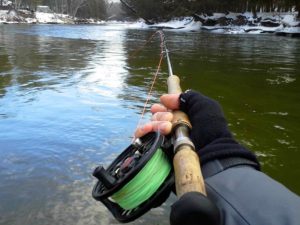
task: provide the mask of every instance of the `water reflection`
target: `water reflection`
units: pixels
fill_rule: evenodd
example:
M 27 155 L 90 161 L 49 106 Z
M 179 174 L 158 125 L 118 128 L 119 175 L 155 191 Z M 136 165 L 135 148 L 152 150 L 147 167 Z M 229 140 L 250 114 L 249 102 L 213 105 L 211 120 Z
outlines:
M 8 55 L 4 46 L 0 46 L 0 60 L 1 64 L 0 71 L 0 97 L 2 97 L 6 92 L 5 88 L 11 85 L 12 76 L 11 74 L 7 74 L 7 72 L 11 70 L 13 66 L 12 65 L 9 60 L 9 55 Z M 1 38 L 2 40 L 2 36 L 1 34 Z
M 88 75 L 81 81 L 80 90 L 84 92 L 89 91 L 93 91 L 98 94 L 112 97 L 117 96 L 120 91 L 121 91 L 124 84 L 124 80 L 127 75 L 126 65 L 125 58 L 124 44 L 125 40 L 124 29 L 119 31 L 109 32 L 107 40 L 105 42 L 97 41 L 94 46 L 93 53 L 90 55 L 89 62 L 84 72 Z
M 127 34 L 126 43 L 126 50 L 127 48 L 126 56 L 126 60 L 128 67 L 128 74 L 126 77 L 125 82 L 128 86 L 124 86 L 123 90 L 119 97 L 130 102 L 129 108 L 136 108 L 139 115 L 142 111 L 142 109 L 147 98 L 148 93 L 152 84 L 157 68 L 159 62 L 160 54 L 160 39 L 159 34 L 152 40 L 150 44 L 145 45 L 153 35 L 155 31 L 144 31 L 128 30 Z M 155 90 L 150 97 L 146 112 L 149 112 L 149 109 L 152 103 L 158 102 L 159 96 L 167 90 L 166 84 L 166 80 L 168 75 L 166 69 L 166 65 L 163 65 L 161 70 L 159 72 L 158 76 L 154 85 Z M 144 121 L 148 120 L 150 115 L 146 114 Z
M 21 35 L 17 33 L 10 33 L 10 28 L 8 28 L 3 31 L 9 33 L 9 36 L 4 36 L 1 42 L 1 47 L 9 56 L 4 61 L 1 57 L 1 70 L 6 69 L 6 74 L 2 73 L 1 80 L 1 85 L 5 80 L 10 79 L 10 81 L 5 82 L 9 84 L 11 83 L 19 90 L 21 95 L 24 94 L 26 95 L 26 91 L 38 91 L 47 88 L 59 89 L 63 85 L 71 85 L 79 80 L 74 79 L 74 75 L 79 69 L 84 68 L 89 60 L 89 55 L 94 48 L 94 43 L 86 43 L 82 45 L 83 42 L 79 40 L 69 41 L 62 39 L 53 39 L 41 36 L 25 35 Z M 62 80 L 66 80 L 63 83 Z

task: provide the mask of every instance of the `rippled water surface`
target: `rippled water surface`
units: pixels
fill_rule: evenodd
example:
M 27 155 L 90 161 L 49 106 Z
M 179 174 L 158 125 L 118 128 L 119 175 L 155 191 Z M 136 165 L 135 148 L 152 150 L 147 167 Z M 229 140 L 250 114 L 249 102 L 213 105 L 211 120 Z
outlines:
M 145 44 L 154 31 L 129 29 L 122 24 L 92 26 L 40 25 L 0 25 L 0 190 L 0 224 L 44 224 L 118 224 L 105 208 L 91 198 L 91 190 L 94 183 L 91 173 L 94 167 L 100 164 L 107 164 L 130 143 L 130 138 L 136 125 L 159 59 L 159 38 L 156 39 L 138 52 L 134 51 Z M 181 76 L 183 89 L 191 88 L 200 91 L 220 101 L 223 106 L 231 128 L 237 139 L 257 153 L 263 165 L 263 170 L 300 195 L 300 151 L 300 104 L 300 40 L 268 35 L 227 35 L 203 33 L 172 32 L 166 32 L 174 72 Z M 169 207 L 165 206 L 152 211 L 132 224 L 167 224 Z M 163 65 L 162 72 L 155 86 L 153 101 L 166 90 L 167 66 Z

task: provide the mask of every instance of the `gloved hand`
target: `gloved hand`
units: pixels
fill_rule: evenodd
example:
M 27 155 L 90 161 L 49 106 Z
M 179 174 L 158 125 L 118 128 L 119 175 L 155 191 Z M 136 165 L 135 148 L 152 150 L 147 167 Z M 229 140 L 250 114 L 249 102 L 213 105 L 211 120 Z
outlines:
M 254 154 L 234 140 L 232 134 L 228 128 L 226 119 L 225 119 L 223 111 L 219 103 L 195 91 L 188 91 L 181 94 L 179 98 L 180 102 L 179 101 L 180 110 L 184 111 L 188 116 L 193 126 L 190 135 L 193 142 L 200 156 L 202 164 L 203 164 L 210 160 L 234 157 L 244 158 L 252 161 L 257 164 L 256 168 L 260 168 L 258 162 Z
M 141 136 L 151 131 L 159 131 L 163 134 L 169 134 L 171 130 L 172 126 L 170 121 L 172 120 L 172 115 L 168 110 L 180 109 L 188 115 L 192 125 L 190 136 L 200 157 L 202 165 L 211 160 L 229 158 L 244 158 L 253 162 L 253 166 L 259 169 L 259 164 L 254 154 L 241 145 L 236 141 L 234 139 L 229 129 L 221 107 L 219 103 L 195 91 L 188 91 L 179 95 L 177 94 L 169 94 L 161 96 L 161 101 L 162 105 L 154 104 L 151 109 L 153 114 L 152 121 L 137 129 L 136 134 L 137 137 Z
M 200 149 L 211 143 L 216 140 L 222 138 L 228 138 L 232 139 L 232 135 L 227 126 L 227 122 L 225 118 L 221 107 L 218 102 L 203 95 L 199 93 L 194 91 L 188 90 L 179 96 L 180 103 L 179 104 L 179 108 L 188 115 L 189 118 L 192 125 L 191 138 L 196 148 L 196 149 Z

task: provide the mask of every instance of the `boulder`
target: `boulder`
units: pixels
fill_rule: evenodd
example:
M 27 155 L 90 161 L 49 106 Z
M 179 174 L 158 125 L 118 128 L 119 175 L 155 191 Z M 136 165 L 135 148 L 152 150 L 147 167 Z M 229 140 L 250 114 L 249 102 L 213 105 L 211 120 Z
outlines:
M 19 16 L 18 11 L 14 10 L 16 9 L 12 9 L 10 10 L 9 10 L 5 16 L 5 18 L 6 22 L 11 23 L 21 23 L 25 22 L 25 19 Z
M 257 28 L 252 28 L 250 29 L 245 29 L 245 32 L 248 33 L 255 32 L 260 33 L 263 31 L 261 29 Z
M 202 23 L 206 22 L 205 21 L 205 20 L 206 19 L 202 18 L 203 17 L 197 14 L 194 14 L 192 15 L 195 22 L 200 21 Z
M 23 18 L 34 18 L 35 16 L 33 11 L 29 10 L 19 10 L 18 13 L 19 16 Z
M 90 24 L 90 21 L 88 19 L 82 18 L 75 18 L 74 23 L 77 24 Z
M 246 17 L 241 15 L 238 15 L 236 19 L 232 21 L 232 24 L 238 26 L 242 26 L 247 25 L 248 21 Z
M 206 20 L 202 23 L 204 27 L 205 26 L 215 26 L 217 23 L 217 21 L 212 19 L 208 19 Z
M 273 19 L 267 18 L 263 20 L 259 23 L 263 26 L 268 27 L 276 27 L 280 26 L 280 23 Z
M 233 20 L 233 19 L 225 17 L 221 17 L 217 19 L 217 24 L 219 24 L 221 26 L 226 26 L 230 25 Z

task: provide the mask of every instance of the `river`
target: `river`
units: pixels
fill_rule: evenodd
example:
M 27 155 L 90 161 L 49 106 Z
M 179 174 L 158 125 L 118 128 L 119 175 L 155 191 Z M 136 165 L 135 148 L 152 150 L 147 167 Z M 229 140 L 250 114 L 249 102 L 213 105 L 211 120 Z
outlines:
M 159 60 L 159 38 L 155 39 L 146 46 L 141 48 L 155 31 L 131 29 L 121 23 L 111 25 L 0 25 L 0 202 L 0 225 L 77 224 L 104 225 L 117 223 L 104 206 L 92 199 L 91 192 L 95 180 L 91 175 L 94 168 L 100 164 L 108 165 L 130 142 Z M 300 194 L 300 91 L 300 40 L 270 35 L 230 35 L 194 32 L 165 31 L 174 72 L 180 76 L 183 89 L 194 89 L 216 99 L 222 104 L 231 129 L 238 141 L 257 153 L 262 164 L 263 171 L 282 183 L 296 193 Z M 165 206 L 154 210 L 131 224 L 167 224 L 169 207 Z M 167 68 L 165 62 L 155 85 L 151 102 L 155 102 L 161 94 L 166 92 Z M 146 120 L 151 116 L 147 112 Z

